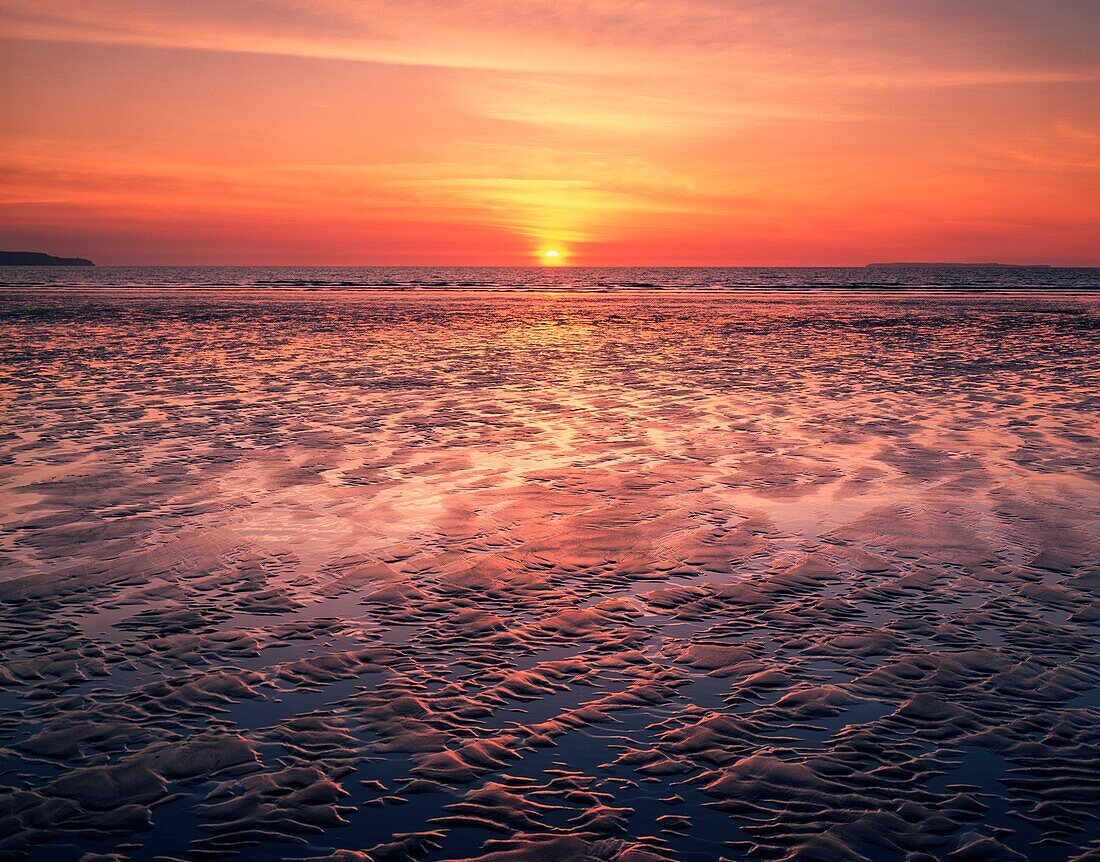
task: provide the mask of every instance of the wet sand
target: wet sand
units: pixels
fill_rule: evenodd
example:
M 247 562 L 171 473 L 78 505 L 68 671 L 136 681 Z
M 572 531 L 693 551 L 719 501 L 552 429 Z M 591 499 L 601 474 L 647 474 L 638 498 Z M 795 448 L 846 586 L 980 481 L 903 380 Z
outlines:
M 2 532 L 0 548 L 0 860 L 320 859 L 344 862 L 568 860 L 1085 860 L 1100 854 L 1100 365 L 1100 301 L 1083 297 L 765 296 L 110 291 L 0 294 Z

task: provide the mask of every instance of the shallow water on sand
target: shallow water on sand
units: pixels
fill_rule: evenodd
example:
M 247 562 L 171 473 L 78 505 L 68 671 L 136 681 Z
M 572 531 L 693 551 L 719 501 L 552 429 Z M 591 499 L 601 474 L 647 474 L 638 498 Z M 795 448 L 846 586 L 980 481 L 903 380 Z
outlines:
M 79 860 L 87 851 L 134 859 L 524 860 L 911 859 L 1075 859 L 1100 839 L 1100 610 L 1099 299 L 1083 296 L 953 296 L 319 292 L 15 291 L 0 294 L 3 430 L 0 440 L 0 859 Z

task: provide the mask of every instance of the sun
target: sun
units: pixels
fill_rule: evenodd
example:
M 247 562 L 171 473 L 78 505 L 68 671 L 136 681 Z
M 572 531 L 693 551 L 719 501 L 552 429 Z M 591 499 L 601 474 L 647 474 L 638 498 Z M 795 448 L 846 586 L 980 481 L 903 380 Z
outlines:
M 563 261 L 563 257 L 562 253 L 555 249 L 551 248 L 543 251 L 541 255 L 543 263 L 549 265 L 560 265 Z

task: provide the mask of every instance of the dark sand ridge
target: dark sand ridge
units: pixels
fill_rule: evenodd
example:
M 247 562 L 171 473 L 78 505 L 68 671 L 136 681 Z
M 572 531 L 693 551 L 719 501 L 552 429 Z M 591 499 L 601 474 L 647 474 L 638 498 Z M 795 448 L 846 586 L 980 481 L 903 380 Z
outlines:
M 5 520 L 0 542 L 0 858 L 79 859 L 87 852 L 122 859 L 566 860 L 767 859 L 1082 859 L 1100 841 L 1100 659 L 1096 303 L 1087 299 L 921 299 L 324 295 L 70 295 L 1 299 L 6 430 L 0 474 Z

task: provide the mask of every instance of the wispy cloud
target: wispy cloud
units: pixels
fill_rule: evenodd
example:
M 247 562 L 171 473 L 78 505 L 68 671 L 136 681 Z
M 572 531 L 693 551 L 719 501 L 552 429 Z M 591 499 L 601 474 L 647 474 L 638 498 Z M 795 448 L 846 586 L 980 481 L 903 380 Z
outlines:
M 954 219 L 985 226 L 1058 217 L 1071 223 L 1062 257 L 1085 254 L 1081 237 L 1100 234 L 1097 193 L 1100 3 L 1051 0 L 1038 12 L 1012 0 L 963 5 L 942 0 L 431 0 L 189 0 L 0 0 L 0 80 L 8 96 L 0 136 L 0 159 L 7 165 L 2 226 L 14 231 L 30 210 L 60 214 L 95 209 L 148 225 L 172 212 L 182 219 L 251 222 L 253 232 L 299 223 L 303 249 L 338 222 L 376 226 L 360 247 L 365 258 L 402 249 L 425 261 L 440 247 L 439 229 L 496 244 L 469 250 L 483 258 L 549 241 L 591 250 L 609 263 L 645 248 L 657 258 L 687 247 L 717 263 L 733 249 L 747 263 L 780 241 L 814 254 L 831 241 L 837 259 L 871 254 L 863 247 L 889 228 L 913 237 L 948 236 Z

